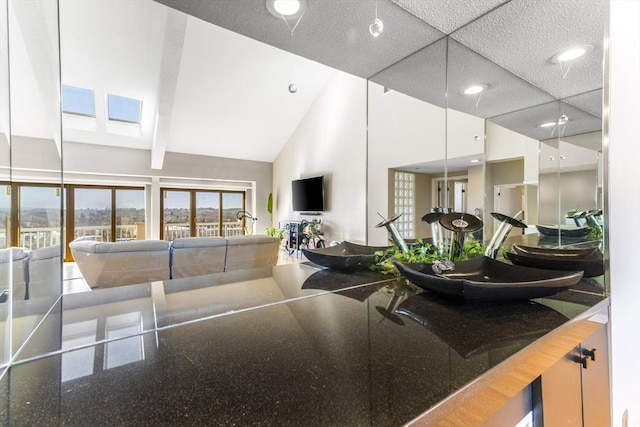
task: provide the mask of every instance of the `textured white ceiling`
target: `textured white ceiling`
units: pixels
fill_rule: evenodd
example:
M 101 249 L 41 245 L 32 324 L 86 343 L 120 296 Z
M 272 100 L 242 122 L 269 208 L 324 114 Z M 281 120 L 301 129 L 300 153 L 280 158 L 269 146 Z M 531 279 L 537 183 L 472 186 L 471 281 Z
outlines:
M 510 0 L 390 0 L 426 23 L 443 32 L 449 34 L 468 23 Z

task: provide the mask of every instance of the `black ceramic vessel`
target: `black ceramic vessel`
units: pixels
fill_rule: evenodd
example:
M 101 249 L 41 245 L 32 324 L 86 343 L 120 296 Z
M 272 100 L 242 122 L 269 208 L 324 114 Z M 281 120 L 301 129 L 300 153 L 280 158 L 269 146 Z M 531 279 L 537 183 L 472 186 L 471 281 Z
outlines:
M 557 237 L 559 233 L 560 237 L 584 237 L 589 233 L 590 229 L 589 227 L 568 228 L 553 226 L 536 225 L 536 227 L 542 235 L 547 236 Z
M 370 266 L 374 263 L 375 252 L 380 251 L 385 251 L 389 247 L 380 247 L 360 245 L 345 241 L 335 246 L 317 249 L 303 249 L 303 253 L 308 260 L 318 265 L 328 267 L 329 269 L 341 271 L 349 271 L 368 270 Z
M 518 245 L 513 245 L 511 251 L 506 253 L 507 258 L 514 264 L 522 266 L 532 267 L 546 269 L 568 271 L 575 271 L 582 270 L 585 277 L 594 277 L 604 274 L 604 265 L 602 252 L 597 248 L 562 249 L 533 247 Z
M 418 286 L 430 292 L 444 297 L 453 298 L 470 302 L 496 302 L 537 298 L 552 295 L 568 288 L 578 283 L 583 276 L 583 271 L 574 271 L 570 272 L 533 268 L 507 264 L 488 257 L 483 256 L 466 261 L 456 262 L 454 270 L 436 274 L 433 269 L 433 264 L 409 263 L 395 263 L 400 272 L 408 279 Z

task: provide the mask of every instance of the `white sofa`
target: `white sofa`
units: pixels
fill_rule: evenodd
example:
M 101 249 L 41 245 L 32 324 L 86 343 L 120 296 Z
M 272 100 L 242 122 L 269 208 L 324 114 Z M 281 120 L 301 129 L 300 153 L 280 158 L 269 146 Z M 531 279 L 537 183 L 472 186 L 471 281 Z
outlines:
M 61 256 L 61 245 L 54 245 L 33 250 L 29 252 L 28 256 L 29 260 L 28 265 L 28 299 L 56 296 L 62 294 L 61 284 L 62 278 L 61 265 L 62 267 Z
M 143 283 L 161 280 L 168 280 L 170 276 L 169 249 L 169 242 L 158 240 L 138 240 L 115 242 L 103 242 L 92 240 L 77 240 L 70 243 L 70 247 L 75 261 L 88 284 L 91 288 L 102 287 L 112 287 L 130 284 Z
M 174 240 L 171 244 L 171 278 L 181 278 L 223 272 L 225 271 L 225 265 L 227 246 L 227 239 L 220 237 L 196 237 L 192 238 L 179 238 Z
M 197 276 L 222 272 L 263 267 L 276 265 L 281 242 L 278 238 L 262 235 L 244 235 L 225 238 L 219 237 L 199 237 L 175 239 L 171 244 L 165 241 L 149 240 L 114 242 L 101 242 L 90 240 L 77 240 L 70 243 L 72 254 L 80 270 L 90 287 L 109 287 Z
M 276 265 L 278 260 L 278 251 L 281 244 L 281 239 L 264 235 L 243 235 L 241 236 L 231 236 L 227 238 L 227 248 L 225 266 L 225 271 L 230 271 L 255 268 Z
M 28 297 L 27 289 L 28 277 L 28 250 L 20 247 L 11 247 L 4 249 L 0 249 L 0 299 L 5 300 L 9 298 L 10 293 L 12 300 L 20 300 Z

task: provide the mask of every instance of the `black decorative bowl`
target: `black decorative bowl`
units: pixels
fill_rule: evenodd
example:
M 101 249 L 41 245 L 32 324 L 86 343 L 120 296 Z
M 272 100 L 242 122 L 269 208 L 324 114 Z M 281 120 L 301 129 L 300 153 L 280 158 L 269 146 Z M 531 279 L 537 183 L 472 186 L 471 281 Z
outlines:
M 433 264 L 407 263 L 396 262 L 395 264 L 401 273 L 409 280 L 418 286 L 430 292 L 444 297 L 460 299 L 470 302 L 495 302 L 536 298 L 552 295 L 568 288 L 578 283 L 583 276 L 583 271 L 575 271 L 569 272 L 553 270 L 546 270 L 503 263 L 491 258 L 483 256 L 466 261 L 457 262 L 454 269 L 437 274 L 433 271 Z
M 581 227 L 573 228 L 552 226 L 536 225 L 536 227 L 541 234 L 545 236 L 557 237 L 559 233 L 560 237 L 584 237 L 589 233 L 590 229 L 589 227 Z
M 332 270 L 345 271 L 369 270 L 370 265 L 374 264 L 375 252 L 380 251 L 385 251 L 389 247 L 380 247 L 360 245 L 345 241 L 335 246 L 317 249 L 303 249 L 303 253 L 308 260 L 315 264 L 327 267 Z
M 545 269 L 568 271 L 575 271 L 582 270 L 585 277 L 594 277 L 604 274 L 604 262 L 602 252 L 597 248 L 560 249 L 556 248 L 545 248 L 516 245 L 514 244 L 510 252 L 505 253 L 507 257 L 513 264 L 524 266 Z

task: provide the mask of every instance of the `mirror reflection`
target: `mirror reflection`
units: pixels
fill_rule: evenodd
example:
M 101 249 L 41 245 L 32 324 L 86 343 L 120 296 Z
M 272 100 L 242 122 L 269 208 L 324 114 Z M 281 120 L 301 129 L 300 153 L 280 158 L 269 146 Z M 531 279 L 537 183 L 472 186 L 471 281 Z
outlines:
M 0 304 L 3 315 L 3 363 L 15 357 L 28 357 L 29 353 L 22 348 L 40 322 L 50 311 L 61 294 L 61 246 L 63 241 L 61 173 L 60 76 L 58 17 L 58 6 L 56 2 L 42 1 L 27 2 L 5 1 L 2 5 L 3 30 L 1 56 L 2 93 L 1 112 L 2 143 L 1 161 L 3 193 L 2 210 L 2 288 L 9 290 L 7 299 Z M 52 347 L 41 349 L 37 353 L 57 348 L 55 341 Z
M 526 224 L 526 228 L 512 228 L 505 246 L 515 242 L 552 247 L 600 245 L 602 234 L 601 172 L 600 157 L 602 142 L 602 72 L 605 2 L 591 2 L 587 8 L 578 10 L 568 3 L 554 5 L 553 14 L 541 3 L 514 1 L 506 4 L 453 31 L 439 42 L 446 46 L 446 72 L 426 74 L 427 59 L 421 65 L 413 55 L 372 77 L 369 81 L 382 83 L 387 91 L 395 89 L 428 103 L 445 107 L 445 151 L 436 167 L 441 177 L 435 177 L 436 198 L 431 192 L 415 191 L 414 229 L 404 234 L 406 239 L 431 238 L 431 231 L 419 222 L 422 216 L 443 207 L 478 216 L 484 221 L 483 233 L 474 235 L 488 242 L 501 223 L 491 214 L 495 212 L 518 219 Z M 375 199 L 371 176 L 389 176 L 388 194 L 393 195 L 393 176 L 370 159 L 384 156 L 381 147 L 370 143 L 383 136 L 377 132 L 375 116 L 370 114 L 369 141 L 370 202 Z M 394 140 L 395 149 L 411 151 L 412 163 L 396 164 L 391 167 L 415 174 L 416 181 L 426 176 L 418 167 L 420 159 L 431 162 L 432 151 L 427 143 L 419 150 Z M 423 92 L 436 90 L 413 76 L 422 71 L 422 81 L 446 79 L 446 97 L 435 103 L 436 94 Z M 564 50 L 576 46 L 584 55 L 569 59 L 559 56 Z M 398 200 L 388 202 L 388 216 L 403 212 Z M 372 229 L 370 219 L 369 238 L 381 245 L 385 236 Z M 401 135 L 407 125 L 398 122 L 394 135 Z M 409 5 L 413 13 L 419 12 L 420 5 Z M 373 217 L 374 207 L 369 203 L 369 218 Z M 397 81 L 383 79 L 393 75 Z M 534 21 L 537 27 L 534 32 L 531 26 Z
M 326 34 L 326 39 L 347 38 L 351 44 L 346 53 L 321 47 L 315 55 L 310 47 L 325 41 L 314 39 L 322 20 L 301 20 L 295 32 L 270 15 L 263 34 L 248 24 L 228 18 L 238 11 L 254 17 L 246 5 L 211 4 L 214 25 L 157 2 L 59 1 L 61 59 L 58 63 L 57 1 L 4 2 L 0 62 L 3 94 L 0 105 L 0 169 L 3 248 L 24 248 L 30 269 L 42 264 L 40 273 L 29 270 L 29 300 L 54 302 L 63 287 L 66 293 L 94 292 L 77 266 L 69 242 L 86 240 L 113 243 L 262 233 L 268 227 L 301 222 L 303 217 L 291 207 L 291 180 L 324 175 L 327 210 L 321 219 L 326 242 L 347 240 L 375 246 L 389 244 L 387 230 L 374 226 L 383 218 L 403 213 L 397 225 L 405 240 L 434 238 L 432 226 L 421 218 L 432 212 L 463 212 L 480 217 L 485 227 L 473 237 L 487 243 L 499 227 L 493 211 L 521 219 L 529 227 L 510 231 L 511 237 L 542 246 L 597 245 L 600 240 L 592 225 L 602 223 L 601 95 L 605 0 L 574 7 L 573 1 L 549 8 L 547 3 L 513 0 L 445 28 L 416 1 L 380 2 L 380 13 L 391 26 L 400 16 L 413 37 L 392 53 L 366 62 L 361 53 L 401 43 L 384 33 L 376 42 L 350 34 Z M 2 308 L 4 364 L 32 329 L 15 325 L 14 344 L 7 343 L 10 313 L 20 312 L 14 297 Z M 554 62 L 553 56 L 576 43 L 591 46 L 582 59 Z M 366 2 L 344 2 L 357 25 L 367 28 L 371 16 L 358 13 Z M 4 286 L 17 278 L 18 265 L 2 273 Z M 238 222 L 238 211 L 251 212 L 252 224 Z M 576 239 L 562 232 L 585 228 L 590 232 Z M 257 157 L 258 148 L 269 147 L 268 156 Z M 65 186 L 60 186 L 63 157 Z M 274 202 L 271 210 L 266 207 L 270 193 Z M 24 324 L 36 325 L 37 315 Z M 551 230 L 544 235 L 538 226 Z

